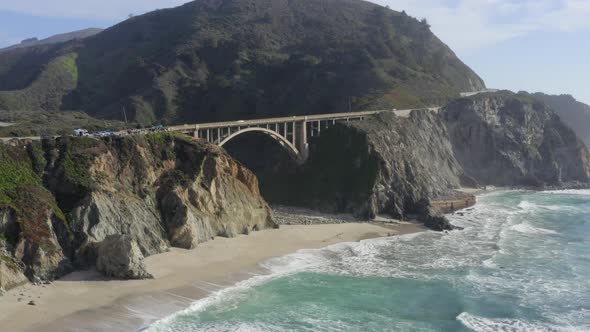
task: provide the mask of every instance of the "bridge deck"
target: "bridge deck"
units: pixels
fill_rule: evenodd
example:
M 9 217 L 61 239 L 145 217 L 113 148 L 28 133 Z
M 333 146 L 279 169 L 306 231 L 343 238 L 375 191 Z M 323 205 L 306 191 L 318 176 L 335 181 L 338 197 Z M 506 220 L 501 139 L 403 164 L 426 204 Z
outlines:
M 322 114 L 299 116 L 282 117 L 259 119 L 230 121 L 207 123 L 190 124 L 170 126 L 166 128 L 169 131 L 187 132 L 221 128 L 252 127 L 276 124 L 289 124 L 297 122 L 329 121 L 334 120 L 357 119 L 376 114 L 386 112 L 391 112 L 402 117 L 408 117 L 413 110 L 422 111 L 429 111 L 436 112 L 440 110 L 438 106 L 433 108 L 399 110 L 381 110 L 354 112 Z M 41 137 L 14 137 L 21 139 L 41 140 Z M 15 138 L 9 137 L 1 137 L 0 144 Z M 124 135 L 123 131 L 117 134 Z
M 244 127 L 271 124 L 296 122 L 303 121 L 336 120 L 350 118 L 356 118 L 373 115 L 378 113 L 387 112 L 392 112 L 396 113 L 401 112 L 405 112 L 409 113 L 411 110 L 379 110 L 375 111 L 369 111 L 355 112 L 341 113 L 323 114 L 300 116 L 283 117 L 259 119 L 219 122 L 207 123 L 191 124 L 172 126 L 167 128 L 172 131 L 195 130 L 196 128 L 201 129 L 208 129 L 224 127 L 233 127 L 240 126 Z

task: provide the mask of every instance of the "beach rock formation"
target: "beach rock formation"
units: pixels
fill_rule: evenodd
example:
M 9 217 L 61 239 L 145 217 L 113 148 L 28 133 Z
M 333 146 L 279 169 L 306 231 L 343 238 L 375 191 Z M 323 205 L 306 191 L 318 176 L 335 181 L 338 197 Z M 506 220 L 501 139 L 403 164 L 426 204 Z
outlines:
M 6 247 L 6 243 L 4 240 L 0 240 L 0 297 L 7 290 L 16 287 L 25 283 L 28 281 L 22 270 L 22 268 L 17 261 Z
M 99 270 L 111 276 L 126 278 L 140 278 L 148 276 L 139 269 L 142 257 L 164 252 L 172 245 L 189 249 L 216 236 L 231 237 L 257 230 L 276 226 L 271 217 L 270 209 L 259 193 L 257 177 L 218 147 L 170 134 L 154 134 L 145 136 L 114 137 L 102 140 L 87 138 L 63 138 L 11 146 L 0 146 L 0 233 L 5 239 L 7 251 L 30 280 L 51 280 L 64 274 L 76 267 L 87 268 L 100 262 Z M 115 257 L 110 247 L 119 248 L 125 257 Z M 117 272 L 115 266 L 126 266 Z
M 425 199 L 418 203 L 418 219 L 428 228 L 432 230 L 439 231 L 443 231 L 456 229 L 457 227 L 451 224 L 441 211 L 434 207 L 432 205 L 428 200 Z
M 125 235 L 110 235 L 100 245 L 98 252 L 98 257 L 96 263 L 97 269 L 105 275 L 122 279 L 143 279 L 154 278 L 151 274 L 147 272 L 144 262 L 144 257 L 136 241 L 129 236 Z
M 127 234 L 137 245 L 146 256 L 164 252 L 169 246 L 166 236 L 156 204 L 149 196 L 142 200 L 134 195 L 99 192 L 92 192 L 77 206 L 71 211 L 72 228 L 79 237 L 80 243 L 77 247 L 77 262 L 81 265 L 93 265 L 95 258 L 96 248 L 109 236 L 121 234 Z
M 463 168 L 466 174 L 476 179 L 479 183 L 498 186 L 529 186 L 539 188 L 546 186 L 577 186 L 587 184 L 590 178 L 590 155 L 586 147 L 571 129 L 565 125 L 549 106 L 527 94 L 516 94 L 509 92 L 500 92 L 459 99 L 446 106 L 442 112 L 442 117 L 447 126 L 455 156 Z
M 162 215 L 163 221 L 173 246 L 189 249 L 193 248 L 199 243 L 207 241 L 212 237 L 217 236 L 233 237 L 253 231 L 276 226 L 271 219 L 271 213 L 270 209 L 260 194 L 256 176 L 242 165 L 238 163 L 217 147 L 210 147 L 215 153 L 204 156 L 198 160 L 190 160 L 181 166 L 188 173 L 194 172 L 195 163 L 199 165 L 199 175 L 196 181 L 186 181 L 186 185 L 180 186 L 176 185 L 180 178 L 173 172 L 161 178 L 160 189 L 157 196 Z M 183 149 L 185 154 L 193 156 L 199 155 L 192 151 L 195 147 L 186 145 Z
M 304 205 L 328 212 L 349 212 L 362 217 L 373 218 L 378 214 L 388 214 L 397 218 L 406 218 L 422 211 L 424 202 L 450 195 L 454 189 L 460 187 L 463 171 L 454 156 L 445 126 L 434 112 L 426 111 L 414 111 L 408 118 L 398 117 L 389 113 L 383 113 L 361 122 L 342 123 L 322 132 L 322 136 L 314 144 L 310 159 L 303 173 L 300 203 Z

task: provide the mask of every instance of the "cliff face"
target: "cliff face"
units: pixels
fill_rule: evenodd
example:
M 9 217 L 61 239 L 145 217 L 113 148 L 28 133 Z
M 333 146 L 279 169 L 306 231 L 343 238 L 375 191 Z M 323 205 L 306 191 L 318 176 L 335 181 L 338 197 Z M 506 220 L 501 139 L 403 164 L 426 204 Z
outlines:
M 396 217 L 405 217 L 409 214 L 417 214 L 424 210 L 429 200 L 447 196 L 453 193 L 453 189 L 460 186 L 462 169 L 455 159 L 446 129 L 436 114 L 429 112 L 414 111 L 409 118 L 403 118 L 390 114 L 380 114 L 365 121 L 346 124 L 339 124 L 323 132 L 316 144 L 306 167 L 303 183 L 311 192 L 300 199 L 306 205 L 333 212 L 351 212 L 357 215 L 371 218 L 380 213 L 386 213 Z
M 578 136 L 585 143 L 587 147 L 590 147 L 590 105 L 577 101 L 572 95 L 548 95 L 541 93 L 534 93 L 532 96 L 543 101 L 552 108 L 555 113 L 559 116 L 562 121 L 575 131 Z
M 477 179 L 480 183 L 501 186 L 531 186 L 540 187 L 548 185 L 587 184 L 590 178 L 590 156 L 587 149 L 572 130 L 564 124 L 554 112 L 545 104 L 525 94 L 515 94 L 507 92 L 480 95 L 455 101 L 446 106 L 442 114 L 448 128 L 455 155 L 467 174 Z
M 150 275 L 141 270 L 143 257 L 166 251 L 171 246 L 191 248 L 216 236 L 230 237 L 256 230 L 275 226 L 270 216 L 270 209 L 259 193 L 257 179 L 253 174 L 217 147 L 169 135 L 155 135 L 97 140 L 86 138 L 68 138 L 29 144 L 26 148 L 1 146 L 0 181 L 0 244 L 4 259 L 16 274 L 24 274 L 31 280 L 55 278 L 77 267 L 89 267 L 100 261 L 99 269 L 109 275 L 132 278 Z M 110 247 L 122 248 L 129 254 L 121 261 Z M 128 264 L 118 276 L 108 264 Z

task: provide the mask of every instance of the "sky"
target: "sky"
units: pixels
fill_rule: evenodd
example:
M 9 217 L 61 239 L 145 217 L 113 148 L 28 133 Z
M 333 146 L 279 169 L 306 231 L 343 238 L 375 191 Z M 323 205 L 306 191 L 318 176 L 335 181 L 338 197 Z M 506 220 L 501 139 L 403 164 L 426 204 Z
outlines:
M 552 94 L 570 93 L 579 100 L 590 104 L 590 86 L 587 82 L 590 72 L 590 0 L 371 0 L 399 11 L 404 10 L 409 14 L 418 18 L 426 18 L 432 26 L 432 31 L 455 51 L 460 58 L 484 79 L 488 87 L 517 91 L 522 90 L 533 92 L 539 91 Z M 0 47 L 8 46 L 30 37 L 44 38 L 56 34 L 91 27 L 106 28 L 127 18 L 129 14 L 138 15 L 159 8 L 165 8 L 183 4 L 186 0 L 10 0 L 0 0 Z

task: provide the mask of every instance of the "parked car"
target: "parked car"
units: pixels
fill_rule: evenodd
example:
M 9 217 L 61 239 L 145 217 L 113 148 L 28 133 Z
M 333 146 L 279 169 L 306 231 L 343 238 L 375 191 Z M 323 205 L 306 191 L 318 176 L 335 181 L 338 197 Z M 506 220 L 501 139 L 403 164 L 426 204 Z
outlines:
M 73 136 L 82 137 L 89 136 L 89 134 L 88 130 L 82 129 L 77 129 L 73 131 Z
M 106 137 L 111 136 L 115 133 L 114 132 L 109 130 L 104 130 L 106 131 L 100 131 L 93 134 L 93 136 L 98 137 Z
M 154 126 L 149 129 L 149 131 L 154 132 L 160 132 L 165 130 L 165 129 L 163 125 L 156 125 L 158 126 Z

